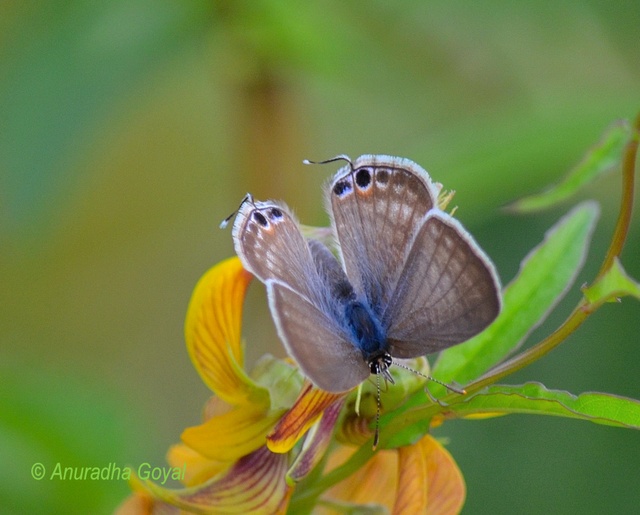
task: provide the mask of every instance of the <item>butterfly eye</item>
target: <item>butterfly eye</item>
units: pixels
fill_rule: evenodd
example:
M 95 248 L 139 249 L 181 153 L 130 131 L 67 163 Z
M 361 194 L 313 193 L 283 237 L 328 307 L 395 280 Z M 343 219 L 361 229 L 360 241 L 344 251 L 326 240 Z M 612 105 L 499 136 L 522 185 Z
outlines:
M 281 210 L 277 208 L 272 208 L 269 212 L 269 217 L 273 220 L 279 219 L 283 217 L 283 214 Z
M 345 180 L 341 180 L 334 185 L 333 189 L 333 193 L 339 197 L 341 197 L 344 195 L 349 193 L 352 189 L 352 187 L 349 181 Z
M 253 216 L 254 220 L 260 225 L 264 227 L 268 227 L 268 222 L 266 218 L 260 212 L 256 211 L 254 211 Z
M 366 189 L 371 182 L 371 174 L 370 170 L 366 169 L 361 169 L 356 172 L 355 177 L 356 184 L 362 189 Z

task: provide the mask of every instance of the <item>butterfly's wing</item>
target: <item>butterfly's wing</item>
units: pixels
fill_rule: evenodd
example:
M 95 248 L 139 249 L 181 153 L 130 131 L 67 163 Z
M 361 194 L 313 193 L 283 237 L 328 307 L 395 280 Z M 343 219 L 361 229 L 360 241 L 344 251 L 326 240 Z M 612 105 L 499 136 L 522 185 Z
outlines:
M 285 205 L 272 202 L 255 202 L 251 200 L 243 203 L 234 221 L 233 236 L 235 249 L 245 268 L 266 284 L 270 308 L 280 337 L 288 352 L 296 361 L 307 377 L 320 388 L 333 392 L 347 391 L 367 378 L 370 372 L 360 350 L 353 345 L 341 322 L 340 294 L 349 291 L 350 286 L 342 269 L 326 247 L 315 241 L 310 244 L 303 236 L 297 222 Z
M 392 357 L 411 358 L 442 350 L 467 340 L 487 327 L 496 317 L 500 310 L 500 283 L 492 263 L 458 221 L 438 210 L 434 210 L 426 215 L 412 244 L 403 270 L 392 296 L 383 315 L 383 324 L 388 327 L 387 336 Z
M 305 374 L 317 387 L 330 392 L 343 392 L 351 389 L 369 377 L 370 371 L 359 350 L 349 342 L 338 326 L 334 324 L 319 307 L 278 281 L 268 281 L 267 286 L 270 306 L 279 334 L 289 353 L 297 362 Z
M 326 193 L 326 200 L 346 273 L 356 292 L 367 300 L 374 311 L 380 315 L 388 304 L 402 272 L 412 241 L 426 213 L 436 205 L 439 188 L 433 183 L 425 170 L 408 159 L 379 155 L 365 155 L 339 170 L 329 184 Z

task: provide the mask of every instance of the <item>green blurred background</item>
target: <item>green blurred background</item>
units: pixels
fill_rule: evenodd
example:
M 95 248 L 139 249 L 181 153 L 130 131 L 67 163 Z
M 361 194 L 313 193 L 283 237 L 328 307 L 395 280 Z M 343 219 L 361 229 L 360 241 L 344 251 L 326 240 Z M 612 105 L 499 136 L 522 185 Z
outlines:
M 303 167 L 302 158 L 323 159 L 339 154 L 385 153 L 413 158 L 448 188 L 456 189 L 457 214 L 495 261 L 505 284 L 516 274 L 521 259 L 570 205 L 535 216 L 512 216 L 499 209 L 504 203 L 556 181 L 615 118 L 633 117 L 640 106 L 640 3 L 633 1 L 578 0 L 562 2 L 330 1 L 325 2 L 114 0 L 103 2 L 0 2 L 0 506 L 3 513 L 109 513 L 130 492 L 124 481 L 35 481 L 29 473 L 35 461 L 47 466 L 164 465 L 164 454 L 185 427 L 197 424 L 208 392 L 189 362 L 181 333 L 186 307 L 195 282 L 208 267 L 233 253 L 230 232 L 216 228 L 249 190 L 258 198 L 285 199 L 306 224 L 326 225 L 319 189 L 336 167 Z M 454 421 L 439 429 L 469 483 L 465 513 L 636 513 L 640 502 L 640 439 L 635 432 L 564 419 L 516 416 L 480 421 Z M 554 353 L 507 380 L 513 384 L 534 380 L 570 392 L 601 391 L 640 398 L 639 303 L 629 300 L 606 306 Z M 603 212 L 585 270 L 558 309 L 533 335 L 530 344 L 560 322 L 579 298 L 578 285 L 592 278 L 604 254 L 617 212 L 620 173 L 614 171 L 582 194 L 600 201 Z M 253 285 L 246 306 L 245 333 L 249 363 L 268 350 L 282 356 L 260 284 Z M 638 215 L 622 260 L 630 274 L 640 277 Z

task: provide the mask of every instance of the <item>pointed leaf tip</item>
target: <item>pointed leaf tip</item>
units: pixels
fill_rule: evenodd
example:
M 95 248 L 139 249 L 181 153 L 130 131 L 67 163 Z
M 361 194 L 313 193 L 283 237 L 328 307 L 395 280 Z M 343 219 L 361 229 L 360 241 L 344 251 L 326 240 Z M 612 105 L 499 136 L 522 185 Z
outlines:
M 631 125 L 625 120 L 619 120 L 610 125 L 605 131 L 598 142 L 590 148 L 578 164 L 574 166 L 560 182 L 540 193 L 528 196 L 514 202 L 506 207 L 507 210 L 524 213 L 533 212 L 549 208 L 559 204 L 572 196 L 582 188 L 615 167 L 620 165 L 624 147 L 632 135 Z

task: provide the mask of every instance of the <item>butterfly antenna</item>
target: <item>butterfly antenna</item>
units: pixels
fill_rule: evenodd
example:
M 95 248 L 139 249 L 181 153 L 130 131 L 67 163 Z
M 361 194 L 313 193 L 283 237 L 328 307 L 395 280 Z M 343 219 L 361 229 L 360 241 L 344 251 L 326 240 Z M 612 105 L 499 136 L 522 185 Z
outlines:
M 430 376 L 424 374 L 403 364 L 396 362 L 398 361 L 393 361 L 394 365 L 409 371 L 417 375 L 439 384 L 449 390 L 453 392 L 457 393 L 464 396 L 467 392 L 463 389 L 459 389 L 443 382 Z
M 374 438 L 372 449 L 375 451 L 378 445 L 379 441 L 379 423 L 380 417 L 381 403 L 380 396 L 381 398 L 380 385 L 380 375 L 376 374 L 377 398 L 377 403 L 376 418 Z
M 424 390 L 427 395 L 431 401 L 432 403 L 437 404 L 444 408 L 448 407 L 449 405 L 441 400 L 436 398 L 430 391 L 428 387 L 424 387 L 426 388 Z
M 227 217 L 220 223 L 219 227 L 222 229 L 226 228 L 229 222 L 238 212 L 241 209 L 245 202 L 249 202 L 252 204 L 254 203 L 251 194 L 247 193 L 243 199 L 242 200 L 237 209 L 235 210 Z
M 327 164 L 338 161 L 346 161 L 350 166 L 353 170 L 353 165 L 351 159 L 346 155 L 342 154 L 323 161 L 313 161 L 306 159 L 303 160 L 303 164 L 319 164 L 317 165 Z

